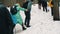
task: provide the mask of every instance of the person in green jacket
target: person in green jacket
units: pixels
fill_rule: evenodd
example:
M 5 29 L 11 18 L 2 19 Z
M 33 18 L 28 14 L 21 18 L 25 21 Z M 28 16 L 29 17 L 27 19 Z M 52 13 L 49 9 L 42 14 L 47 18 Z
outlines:
M 20 10 L 25 11 L 26 11 L 28 10 L 21 7 L 20 6 L 18 3 L 14 5 L 18 6 L 16 7 L 17 11 L 18 11 L 16 15 L 17 20 L 17 24 L 18 22 L 21 26 L 22 25 L 23 30 L 27 30 L 26 29 L 23 24 L 23 20 L 20 13 Z

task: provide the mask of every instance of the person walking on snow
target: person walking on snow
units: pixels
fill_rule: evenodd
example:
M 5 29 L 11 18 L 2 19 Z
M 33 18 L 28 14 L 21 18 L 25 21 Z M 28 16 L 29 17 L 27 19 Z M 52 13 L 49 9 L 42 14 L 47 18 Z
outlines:
M 19 23 L 22 27 L 23 30 L 27 30 L 26 29 L 23 24 L 23 20 L 20 13 L 20 10 L 25 11 L 27 11 L 27 9 L 25 9 L 21 7 L 20 7 L 19 3 L 17 3 L 15 4 L 17 11 L 18 12 L 14 15 L 12 15 L 12 18 L 15 24 Z

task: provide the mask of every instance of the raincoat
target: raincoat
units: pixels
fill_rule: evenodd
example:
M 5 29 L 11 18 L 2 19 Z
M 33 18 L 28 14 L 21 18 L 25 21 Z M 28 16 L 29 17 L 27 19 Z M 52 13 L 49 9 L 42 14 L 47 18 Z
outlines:
M 14 24 L 17 24 L 18 23 L 22 25 L 23 21 L 22 16 L 21 18 L 20 10 L 25 11 L 27 9 L 21 8 L 19 4 L 14 4 L 18 7 L 16 7 L 17 11 L 18 12 L 14 15 L 11 14 L 12 19 Z
M 15 15 L 17 19 L 17 23 L 18 23 L 22 25 L 23 21 L 22 16 L 21 18 L 20 10 L 25 11 L 27 10 L 23 8 L 21 8 L 19 4 L 14 4 L 18 7 L 16 8 L 17 10 L 17 14 Z

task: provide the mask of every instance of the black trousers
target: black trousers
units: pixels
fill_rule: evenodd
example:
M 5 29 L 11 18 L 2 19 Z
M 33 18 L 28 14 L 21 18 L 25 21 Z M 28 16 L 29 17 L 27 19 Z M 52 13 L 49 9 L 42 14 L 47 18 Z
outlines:
M 41 4 L 38 4 L 38 8 L 41 9 Z
M 48 7 L 43 7 L 43 11 L 45 11 L 45 9 L 47 13 L 47 8 Z
M 28 12 L 25 11 L 25 16 L 26 16 L 25 19 L 25 25 L 28 26 L 29 26 L 30 22 L 30 18 L 31 14 L 30 16 L 30 11 L 26 11 Z
M 38 8 L 41 9 L 42 1 L 38 1 Z
M 10 30 L 9 34 L 13 34 L 13 30 L 15 26 L 15 24 L 14 24 L 9 27 L 10 29 Z
M 53 17 L 53 7 L 51 7 L 51 14 Z

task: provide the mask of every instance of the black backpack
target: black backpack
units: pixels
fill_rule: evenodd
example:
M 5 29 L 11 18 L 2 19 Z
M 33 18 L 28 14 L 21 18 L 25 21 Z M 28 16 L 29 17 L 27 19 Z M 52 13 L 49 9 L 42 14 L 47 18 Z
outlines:
M 27 9 L 27 8 L 29 1 L 28 1 L 24 3 L 22 7 L 26 9 Z
M 10 10 L 11 14 L 14 15 L 17 13 L 17 9 L 15 8 L 18 6 L 13 6 L 15 7 L 11 7 Z

